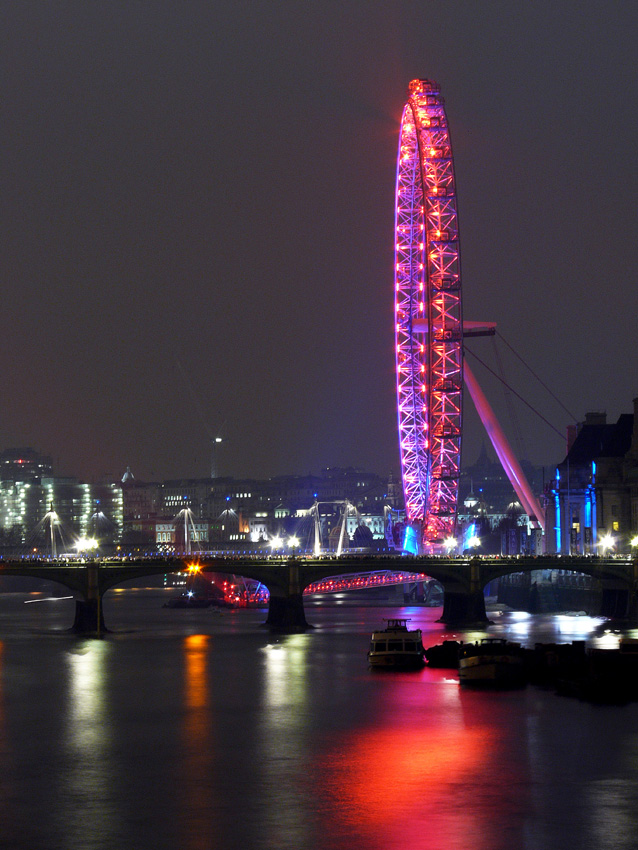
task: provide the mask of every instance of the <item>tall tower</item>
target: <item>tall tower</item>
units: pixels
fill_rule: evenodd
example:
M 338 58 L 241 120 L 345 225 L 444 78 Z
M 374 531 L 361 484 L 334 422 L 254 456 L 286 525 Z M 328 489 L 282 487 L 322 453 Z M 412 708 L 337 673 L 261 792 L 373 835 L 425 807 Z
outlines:
M 211 439 L 211 480 L 220 477 L 219 470 L 219 454 L 223 437 L 218 436 Z

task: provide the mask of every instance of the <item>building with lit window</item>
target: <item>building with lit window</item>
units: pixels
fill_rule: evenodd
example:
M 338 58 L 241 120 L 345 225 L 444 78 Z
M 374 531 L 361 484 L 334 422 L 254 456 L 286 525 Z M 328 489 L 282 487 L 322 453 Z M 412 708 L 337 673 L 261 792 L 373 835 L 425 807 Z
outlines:
M 52 462 L 50 457 L 41 454 L 30 447 L 4 449 L 0 454 L 0 479 L 8 481 L 30 481 L 40 477 L 52 474 Z
M 26 548 L 42 550 L 50 545 L 50 525 L 47 529 L 47 516 L 55 512 L 58 553 L 71 548 L 79 537 L 95 537 L 102 546 L 110 547 L 118 543 L 122 534 L 123 518 L 122 510 L 123 506 L 121 486 L 117 483 L 88 484 L 73 478 L 53 475 L 50 458 L 40 455 L 32 449 L 7 449 L 0 454 L 0 546 L 6 549 Z
M 211 545 L 264 542 L 279 534 L 287 533 L 306 517 L 315 501 L 323 503 L 322 523 L 326 525 L 326 532 L 339 521 L 340 510 L 338 505 L 328 508 L 330 504 L 348 499 L 374 526 L 375 537 L 380 533 L 378 526 L 386 505 L 398 502 L 394 481 L 353 468 L 330 468 L 315 476 L 276 476 L 265 480 L 250 479 L 218 478 L 170 480 L 146 484 L 136 481 L 129 469 L 122 482 L 124 521 L 124 543 L 136 546 L 166 543 L 169 532 L 164 526 L 173 522 L 182 509 L 191 509 L 195 519 L 208 529 L 208 541 Z
M 546 534 L 548 551 L 565 554 L 601 554 L 605 551 L 628 552 L 638 532 L 638 399 L 634 399 L 634 414 L 621 414 L 616 423 L 607 423 L 605 413 L 588 413 L 583 424 L 570 430 L 567 457 L 557 466 L 555 477 L 546 489 Z

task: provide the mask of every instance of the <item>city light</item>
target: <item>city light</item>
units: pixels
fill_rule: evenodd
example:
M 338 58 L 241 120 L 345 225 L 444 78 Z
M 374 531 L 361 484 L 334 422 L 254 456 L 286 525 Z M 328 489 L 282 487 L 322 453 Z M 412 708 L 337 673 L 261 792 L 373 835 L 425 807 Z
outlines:
M 638 547 L 638 535 L 635 535 L 630 541 L 630 545 L 633 547 Z
M 288 546 L 293 549 L 299 547 L 299 543 L 300 543 L 299 539 L 295 536 L 293 536 L 288 539 Z
M 276 536 L 270 540 L 269 545 L 272 549 L 278 549 L 283 547 L 283 540 L 280 536 Z
M 76 543 L 74 548 L 79 552 L 83 552 L 98 548 L 98 541 L 94 538 L 87 538 L 81 537 Z
M 604 553 L 609 550 L 614 548 L 616 543 L 615 538 L 610 534 L 608 533 L 601 537 L 598 545 L 600 546 L 602 552 Z
M 449 537 L 444 540 L 444 546 L 448 554 L 457 546 L 457 539 L 453 537 Z
M 480 539 L 478 536 L 474 535 L 469 538 L 467 545 L 469 549 L 476 548 L 480 547 L 481 543 Z

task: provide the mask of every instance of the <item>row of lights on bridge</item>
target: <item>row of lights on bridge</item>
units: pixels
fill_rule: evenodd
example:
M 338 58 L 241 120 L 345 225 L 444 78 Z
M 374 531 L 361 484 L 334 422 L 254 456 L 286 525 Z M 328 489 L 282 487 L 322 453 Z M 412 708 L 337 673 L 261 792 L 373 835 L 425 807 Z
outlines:
M 451 536 L 444 540 L 443 544 L 448 554 L 458 547 L 459 541 Z M 474 535 L 469 538 L 466 544 L 466 549 L 473 549 L 477 548 L 481 545 L 481 541 L 479 537 Z
M 300 539 L 293 535 L 286 540 L 279 536 L 271 538 L 268 544 L 273 551 L 288 548 L 292 550 L 298 549 L 300 545 Z M 97 549 L 99 545 L 98 540 L 94 538 L 79 538 L 74 547 L 79 554 L 89 552 Z M 601 537 L 597 544 L 603 554 L 613 550 L 616 546 L 619 539 L 608 533 Z M 444 540 L 443 545 L 448 554 L 458 547 L 459 541 L 451 536 Z M 482 544 L 479 536 L 471 536 L 465 545 L 465 549 L 476 549 Z M 638 534 L 629 540 L 631 548 L 638 548 Z
M 603 553 L 607 552 L 615 548 L 618 542 L 618 538 L 614 537 L 611 533 L 603 535 L 597 545 L 598 545 Z M 637 535 L 630 539 L 629 543 L 632 548 L 638 548 L 638 535 Z
M 275 536 L 269 542 L 269 546 L 273 551 L 278 549 L 289 548 L 294 550 L 300 547 L 300 540 L 296 536 L 292 536 L 285 540 L 279 536 Z

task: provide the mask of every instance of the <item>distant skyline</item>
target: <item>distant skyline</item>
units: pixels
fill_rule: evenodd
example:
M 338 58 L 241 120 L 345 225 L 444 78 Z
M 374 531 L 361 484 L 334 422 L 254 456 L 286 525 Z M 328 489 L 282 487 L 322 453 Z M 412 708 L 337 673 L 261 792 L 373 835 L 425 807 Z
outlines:
M 0 4 L 3 121 L 0 172 L 1 247 L 4 301 L 0 353 L 4 372 L 0 448 L 29 445 L 52 457 L 58 470 L 90 481 L 105 473 L 121 476 L 128 465 L 141 480 L 207 476 L 213 436 L 225 437 L 220 472 L 238 477 L 317 472 L 327 466 L 357 466 L 383 475 L 399 471 L 393 361 L 393 198 L 398 127 L 409 79 L 429 76 L 441 84 L 451 126 L 458 187 L 465 319 L 491 320 L 578 421 L 590 410 L 606 409 L 609 422 L 630 411 L 638 389 L 634 330 L 638 306 L 634 265 L 638 78 L 634 69 L 638 8 L 623 2 L 525 2 L 446 0 L 249 3 L 196 0 L 134 4 L 120 0 L 58 0 Z M 562 461 L 566 442 L 513 399 L 525 452 L 534 464 Z M 570 418 L 522 368 L 507 348 L 500 349 L 507 380 L 563 434 Z M 467 393 L 463 462 L 473 464 L 485 438 Z M 472 363 L 512 443 L 518 443 L 501 387 Z M 468 346 L 497 369 L 490 340 L 476 340 Z

